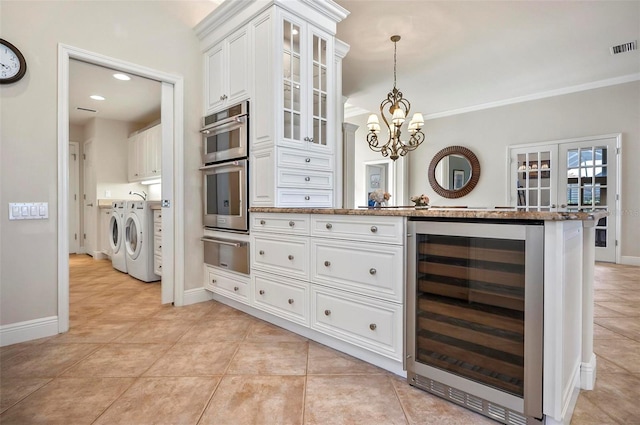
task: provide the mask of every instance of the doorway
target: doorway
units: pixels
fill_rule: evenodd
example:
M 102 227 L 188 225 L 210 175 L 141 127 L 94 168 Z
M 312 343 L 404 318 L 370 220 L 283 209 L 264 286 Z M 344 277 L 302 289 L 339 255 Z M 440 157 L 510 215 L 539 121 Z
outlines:
M 620 153 L 621 135 L 615 134 L 558 141 L 551 143 L 510 146 L 510 194 L 511 204 L 530 211 L 578 211 L 601 210 L 609 212 L 608 216 L 599 220 L 595 230 L 595 261 L 619 263 L 620 259 L 619 246 L 620 233 L 618 216 L 620 197 L 619 193 L 620 171 Z
M 183 164 L 183 107 L 184 85 L 182 77 L 166 73 L 61 44 L 58 50 L 58 219 L 58 235 L 67 235 L 69 231 L 69 61 L 75 59 L 88 63 L 113 69 L 161 82 L 161 116 L 163 179 L 161 198 L 163 202 L 162 227 L 164 229 L 162 249 L 163 262 L 162 303 L 172 302 L 177 305 L 183 305 L 184 289 L 184 244 L 176 235 L 184 235 L 184 222 L 182 200 L 182 182 Z M 59 332 L 66 332 L 69 328 L 69 239 L 65 237 L 58 237 L 58 324 Z
M 371 193 L 380 190 L 391 194 L 391 198 L 387 202 L 388 206 L 396 205 L 397 199 L 393 196 L 395 187 L 394 180 L 394 165 L 393 161 L 389 159 L 368 161 L 364 162 L 365 168 L 365 194 L 366 198 L 359 202 L 365 202 L 358 205 L 369 205 L 371 200 L 370 197 Z

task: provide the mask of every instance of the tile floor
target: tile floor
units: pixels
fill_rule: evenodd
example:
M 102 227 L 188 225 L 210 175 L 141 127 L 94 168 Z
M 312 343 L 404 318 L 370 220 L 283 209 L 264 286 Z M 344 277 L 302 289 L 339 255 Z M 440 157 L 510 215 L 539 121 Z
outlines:
M 109 261 L 97 261 L 85 256 L 71 256 L 70 332 L 52 337 L 0 348 L 0 424 L 234 424 L 496 424 L 491 420 L 407 385 L 404 380 L 380 369 L 212 301 L 179 308 L 160 305 L 160 285 L 142 283 L 112 269 Z M 640 269 L 636 267 L 598 264 L 596 270 L 595 351 L 598 357 L 598 377 L 595 390 L 581 393 L 572 421 L 573 425 L 640 424 Z

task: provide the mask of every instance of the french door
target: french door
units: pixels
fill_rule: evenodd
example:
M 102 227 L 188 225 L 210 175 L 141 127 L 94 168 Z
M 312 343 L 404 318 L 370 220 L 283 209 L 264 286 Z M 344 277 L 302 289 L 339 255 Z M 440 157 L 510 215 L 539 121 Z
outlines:
M 597 261 L 616 262 L 617 230 L 617 215 L 619 168 L 620 135 L 611 135 L 562 141 L 551 144 L 539 144 L 510 148 L 510 192 L 511 204 L 528 211 L 579 211 L 602 210 L 610 212 L 609 216 L 600 219 L 596 226 L 595 256 Z

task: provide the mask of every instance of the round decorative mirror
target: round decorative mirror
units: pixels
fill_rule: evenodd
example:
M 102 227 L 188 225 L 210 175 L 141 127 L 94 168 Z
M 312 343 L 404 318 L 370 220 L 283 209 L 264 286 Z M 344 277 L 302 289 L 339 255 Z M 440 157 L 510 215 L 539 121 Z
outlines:
M 434 191 L 438 194 L 446 198 L 457 198 L 467 195 L 477 185 L 480 174 L 480 165 L 478 159 L 472 151 L 464 147 L 458 146 L 452 146 L 443 149 L 436 154 L 429 165 L 428 176 L 429 182 Z

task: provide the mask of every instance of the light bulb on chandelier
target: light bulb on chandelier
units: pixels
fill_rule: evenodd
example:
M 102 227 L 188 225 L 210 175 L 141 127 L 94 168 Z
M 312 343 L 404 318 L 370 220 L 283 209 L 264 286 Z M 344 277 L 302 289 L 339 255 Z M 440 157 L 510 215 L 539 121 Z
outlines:
M 398 35 L 394 35 L 390 39 L 394 44 L 394 83 L 392 91 L 388 93 L 387 97 L 380 105 L 380 114 L 389 132 L 389 138 L 383 145 L 378 138 L 380 131 L 380 124 L 377 114 L 371 114 L 368 119 L 367 126 L 368 130 L 367 139 L 370 149 L 377 152 L 381 152 L 384 157 L 389 157 L 394 161 L 398 158 L 417 148 L 425 140 L 425 135 L 421 130 L 424 125 L 424 119 L 421 113 L 415 113 L 409 122 L 407 131 L 409 135 L 408 141 L 404 142 L 401 139 L 401 128 L 410 112 L 410 103 L 396 87 L 396 62 L 397 42 L 402 38 Z M 385 114 L 386 107 L 391 116 L 389 121 Z

